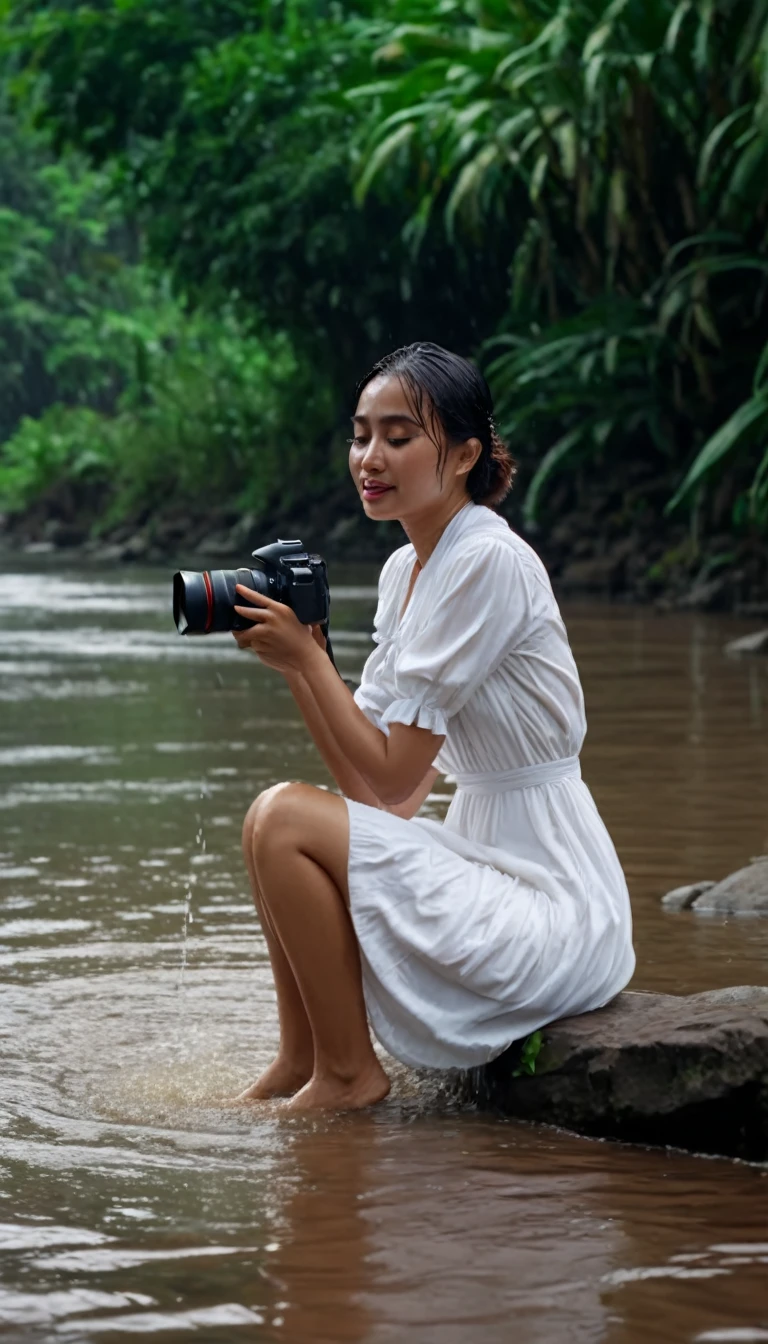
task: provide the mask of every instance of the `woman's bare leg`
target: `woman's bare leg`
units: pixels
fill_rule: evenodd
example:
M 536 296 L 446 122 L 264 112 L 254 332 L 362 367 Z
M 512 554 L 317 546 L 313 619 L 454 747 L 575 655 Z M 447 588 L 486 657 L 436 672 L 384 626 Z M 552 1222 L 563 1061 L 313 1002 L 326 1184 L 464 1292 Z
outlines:
M 347 868 L 349 845 L 348 812 L 343 800 L 332 794 L 300 783 L 279 786 L 267 795 L 254 838 L 254 853 L 261 897 L 298 984 L 314 1039 L 314 1073 L 309 1081 L 288 1104 L 288 1109 L 352 1109 L 371 1105 L 386 1096 L 391 1086 L 372 1047 L 365 1010 L 358 945 L 348 908 Z
M 244 1091 L 238 1099 L 245 1102 L 292 1095 L 307 1083 L 312 1076 L 314 1063 L 314 1049 L 311 1028 L 296 980 L 264 904 L 257 878 L 254 854 L 254 839 L 265 795 L 261 795 L 250 807 L 244 821 L 242 839 L 244 857 L 252 889 L 253 898 L 269 953 L 276 990 L 280 1030 L 280 1042 L 276 1058 L 254 1083 Z

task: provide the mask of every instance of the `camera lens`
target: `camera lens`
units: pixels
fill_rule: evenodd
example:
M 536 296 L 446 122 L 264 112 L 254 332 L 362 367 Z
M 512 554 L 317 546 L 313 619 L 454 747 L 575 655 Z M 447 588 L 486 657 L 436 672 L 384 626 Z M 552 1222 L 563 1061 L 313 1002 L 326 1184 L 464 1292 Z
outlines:
M 210 588 L 210 578 L 207 574 L 192 572 L 180 571 L 173 576 L 173 614 L 178 634 L 195 633 L 205 633 L 209 627 L 209 613 L 211 605 Z
M 202 634 L 247 629 L 252 623 L 237 615 L 234 610 L 235 604 L 249 606 L 248 601 L 236 593 L 236 584 L 240 583 L 264 595 L 269 595 L 269 580 L 261 570 L 239 569 L 234 571 L 177 572 L 173 578 L 173 614 L 178 634 Z

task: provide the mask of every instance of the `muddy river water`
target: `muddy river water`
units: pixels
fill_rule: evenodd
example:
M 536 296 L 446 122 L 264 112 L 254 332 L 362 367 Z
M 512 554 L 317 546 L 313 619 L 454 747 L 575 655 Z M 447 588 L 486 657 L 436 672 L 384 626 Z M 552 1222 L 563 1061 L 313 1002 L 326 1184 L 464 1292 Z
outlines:
M 276 1024 L 269 966 L 250 902 L 239 846 L 241 820 L 254 794 L 282 777 L 330 783 L 281 680 L 226 636 L 182 641 L 170 626 L 168 573 L 156 570 L 98 571 L 28 560 L 0 576 L 0 1338 L 19 1341 L 186 1340 L 299 1344 L 542 1344 L 768 1340 L 768 1168 L 582 1139 L 457 1108 L 435 1079 L 393 1065 L 393 1096 L 373 1113 L 312 1118 L 230 1110 L 221 1102 L 253 1078 L 274 1047 Z M 684 992 L 767 979 L 768 921 L 664 913 L 658 897 L 679 882 L 722 875 L 768 847 L 768 661 L 724 657 L 724 640 L 753 627 L 730 618 L 659 614 L 624 608 L 572 607 L 565 612 L 585 686 L 590 724 L 583 769 L 627 869 L 635 916 L 638 989 Z M 357 676 L 369 646 L 375 571 L 333 572 L 336 655 L 345 675 Z M 425 809 L 442 816 L 451 787 L 441 782 Z

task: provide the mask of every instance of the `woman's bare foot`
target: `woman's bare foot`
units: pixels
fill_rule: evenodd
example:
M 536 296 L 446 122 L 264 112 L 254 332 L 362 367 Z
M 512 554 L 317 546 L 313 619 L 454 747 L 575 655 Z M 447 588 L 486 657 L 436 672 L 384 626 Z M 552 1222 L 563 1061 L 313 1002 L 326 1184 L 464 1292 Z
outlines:
M 391 1082 L 378 1061 L 374 1061 L 365 1071 L 349 1082 L 329 1074 L 314 1076 L 280 1109 L 284 1112 L 296 1112 L 319 1109 L 334 1110 L 338 1111 L 360 1109 L 376 1104 L 385 1098 L 390 1090 Z
M 312 1062 L 304 1067 L 279 1055 L 259 1078 L 235 1099 L 237 1103 L 245 1104 L 256 1101 L 265 1100 L 275 1097 L 291 1097 L 306 1085 L 312 1077 Z

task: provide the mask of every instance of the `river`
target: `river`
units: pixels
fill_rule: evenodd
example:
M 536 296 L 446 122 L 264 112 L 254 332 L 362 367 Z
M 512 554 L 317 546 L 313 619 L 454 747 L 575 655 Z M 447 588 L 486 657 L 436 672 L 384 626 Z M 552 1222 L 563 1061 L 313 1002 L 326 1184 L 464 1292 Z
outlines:
M 169 573 L 139 569 L 106 571 L 29 559 L 0 573 L 0 1028 L 4 1047 L 0 1083 L 0 1338 L 23 1341 L 123 1341 L 150 1334 L 169 1344 L 195 1336 L 211 1344 L 386 1344 L 569 1344 L 768 1340 L 768 1169 L 586 1139 L 459 1109 L 436 1080 L 393 1065 L 393 1096 L 371 1113 L 293 1117 L 230 1109 L 222 1101 L 252 1080 L 275 1046 L 276 1021 L 268 962 L 251 905 L 239 847 L 241 820 L 253 796 L 282 777 L 329 783 L 281 679 L 224 636 L 181 640 L 171 626 Z M 684 992 L 766 980 L 768 921 L 665 913 L 658 897 L 679 882 L 724 875 L 768 846 L 768 661 L 724 657 L 723 642 L 750 627 L 731 618 L 660 614 L 629 608 L 572 606 L 564 612 L 585 685 L 590 722 L 583 769 L 627 870 L 635 917 L 638 989 Z M 369 645 L 375 572 L 334 572 L 334 643 L 342 673 L 357 677 Z M 442 782 L 425 809 L 442 816 L 451 790 Z

